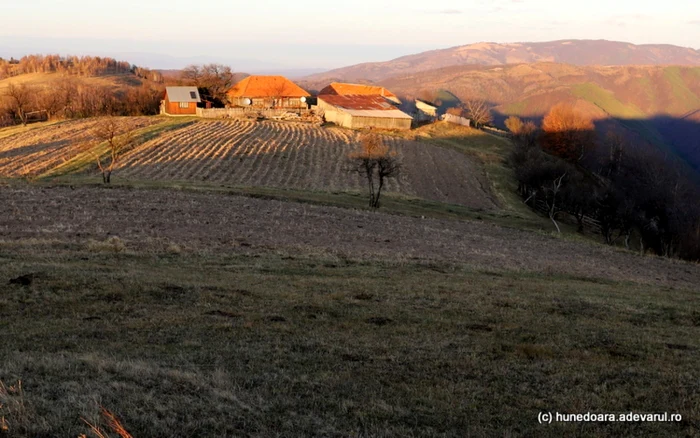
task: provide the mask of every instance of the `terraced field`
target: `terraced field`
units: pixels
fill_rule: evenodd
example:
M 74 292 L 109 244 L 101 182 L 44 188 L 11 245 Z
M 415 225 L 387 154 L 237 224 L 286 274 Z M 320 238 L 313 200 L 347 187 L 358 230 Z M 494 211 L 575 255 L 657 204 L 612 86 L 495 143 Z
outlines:
M 115 174 L 120 178 L 130 180 L 194 181 L 246 186 L 259 186 L 328 191 L 364 191 L 364 182 L 360 175 L 347 171 L 346 156 L 358 147 L 359 133 L 335 128 L 326 128 L 297 123 L 242 121 L 202 121 L 163 135 L 138 147 L 125 156 Z M 389 181 L 387 191 L 438 201 L 464 205 L 475 208 L 492 209 L 497 207 L 491 196 L 486 179 L 481 170 L 464 155 L 455 151 L 403 139 L 386 137 L 385 141 L 400 154 L 404 166 L 402 174 L 398 179 Z
M 92 130 L 99 124 L 99 119 L 85 119 L 64 122 L 26 131 L 0 138 L 0 177 L 30 177 L 38 175 L 59 165 L 73 158 L 95 139 Z M 124 130 L 133 130 L 160 123 L 161 119 L 145 117 L 122 118 Z

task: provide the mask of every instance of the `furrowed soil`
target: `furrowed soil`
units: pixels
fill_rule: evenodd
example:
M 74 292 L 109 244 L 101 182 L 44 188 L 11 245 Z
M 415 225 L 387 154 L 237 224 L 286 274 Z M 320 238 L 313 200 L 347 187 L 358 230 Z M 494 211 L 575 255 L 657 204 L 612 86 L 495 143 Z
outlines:
M 233 121 L 202 121 L 163 135 L 136 148 L 123 158 L 115 174 L 127 181 L 184 181 L 213 183 L 243 186 L 272 187 L 334 192 L 341 191 L 364 191 L 366 182 L 359 174 L 348 171 L 347 155 L 359 148 L 360 134 L 353 131 L 330 127 L 321 127 L 300 123 L 237 120 Z M 493 210 L 499 207 L 493 196 L 483 170 L 468 157 L 460 152 L 424 143 L 386 136 L 383 141 L 398 154 L 403 164 L 401 176 L 387 181 L 386 191 L 436 201 L 462 205 L 476 209 Z
M 92 187 L 44 187 L 13 185 L 0 188 L 0 412 L 6 437 L 92 436 L 84 420 L 109 431 L 109 424 L 99 417 L 99 406 L 107 407 L 134 437 L 247 436 L 401 437 L 524 436 L 697 436 L 700 432 L 700 296 L 700 266 L 624 252 L 601 246 L 475 222 L 415 218 L 210 193 Z M 682 414 L 683 421 L 670 423 L 538 423 L 539 411 L 568 413 L 605 412 L 665 412 Z
M 93 131 L 99 124 L 101 119 L 97 118 L 67 121 L 21 132 L 17 134 L 4 137 L 0 136 L 0 177 L 12 178 L 17 177 L 33 177 L 41 174 L 72 159 L 96 141 Z M 119 119 L 122 129 L 121 133 L 142 128 L 163 122 L 162 119 L 150 117 L 124 117 Z

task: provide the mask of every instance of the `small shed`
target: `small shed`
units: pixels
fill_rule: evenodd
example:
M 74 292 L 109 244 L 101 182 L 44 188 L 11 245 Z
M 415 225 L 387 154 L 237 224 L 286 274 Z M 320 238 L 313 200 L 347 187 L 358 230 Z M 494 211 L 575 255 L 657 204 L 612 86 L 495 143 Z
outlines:
M 471 125 L 471 120 L 467 118 L 447 113 L 442 115 L 440 119 L 443 121 L 468 127 L 472 126 Z
M 319 92 L 319 96 L 326 95 L 349 96 L 349 95 L 376 96 L 381 96 L 397 105 L 401 104 L 400 99 L 393 93 L 383 87 L 370 85 L 333 82 Z
M 426 101 L 419 99 L 415 99 L 415 119 L 420 122 L 433 121 L 437 119 L 438 115 L 437 116 L 438 106 L 431 102 Z
M 293 82 L 285 77 L 281 76 L 260 76 L 258 75 L 245 78 L 228 91 L 227 95 L 231 106 L 238 107 L 270 108 L 293 109 L 307 109 L 308 105 L 307 100 L 312 96 Z
M 196 115 L 197 104 L 201 102 L 201 98 L 197 87 L 191 86 L 180 86 L 178 87 L 166 87 L 165 94 L 161 110 L 162 113 L 170 115 Z
M 334 95 L 318 95 L 318 108 L 323 114 L 326 121 L 334 123 L 340 126 L 353 129 L 369 128 L 410 130 L 413 118 L 395 107 L 394 103 L 381 96 L 375 95 L 348 95 L 344 96 Z

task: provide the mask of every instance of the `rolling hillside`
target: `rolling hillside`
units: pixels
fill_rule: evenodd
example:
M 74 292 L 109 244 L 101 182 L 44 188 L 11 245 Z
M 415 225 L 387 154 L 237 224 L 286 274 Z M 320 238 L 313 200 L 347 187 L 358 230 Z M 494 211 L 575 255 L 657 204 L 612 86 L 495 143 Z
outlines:
M 492 103 L 497 114 L 497 123 L 502 123 L 507 116 L 513 115 L 539 120 L 554 104 L 568 102 L 597 121 L 598 126 L 622 128 L 636 136 L 638 140 L 647 141 L 657 145 L 670 146 L 697 168 L 700 168 L 700 156 L 697 152 L 697 140 L 700 136 L 700 67 L 634 66 L 600 67 L 545 63 L 500 66 L 456 66 L 386 79 L 380 83 L 400 96 L 409 97 L 427 92 L 439 99 L 484 99 Z
M 105 76 L 81 77 L 61 74 L 62 73 L 32 73 L 1 79 L 0 80 L 0 90 L 4 89 L 11 83 L 16 85 L 25 84 L 40 88 L 51 87 L 56 81 L 67 78 L 84 85 L 97 87 L 102 86 L 111 88 L 117 90 L 122 90 L 131 87 L 143 85 L 144 80 L 137 77 L 131 74 L 109 75 Z
M 601 40 L 562 40 L 553 42 L 499 44 L 486 42 L 430 51 L 402 57 L 386 62 L 365 63 L 333 70 L 305 78 L 311 83 L 334 80 L 357 81 L 377 81 L 399 75 L 406 75 L 445 67 L 463 65 L 498 65 L 549 62 L 577 65 L 689 65 L 700 66 L 700 51 L 671 45 L 635 45 L 630 43 Z

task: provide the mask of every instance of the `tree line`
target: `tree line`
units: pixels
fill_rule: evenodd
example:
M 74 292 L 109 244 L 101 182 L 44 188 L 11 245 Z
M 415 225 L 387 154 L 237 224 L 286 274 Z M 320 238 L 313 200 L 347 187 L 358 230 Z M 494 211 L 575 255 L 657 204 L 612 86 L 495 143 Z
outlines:
M 505 123 L 513 135 L 515 148 L 508 158 L 518 182 L 518 191 L 527 204 L 546 213 L 558 231 L 560 218 L 566 214 L 576 219 L 579 232 L 583 232 L 587 220 L 596 223 L 605 242 L 611 245 L 618 244 L 668 257 L 700 260 L 700 187 L 695 174 L 679 159 L 651 145 L 634 144 L 619 133 L 609 131 L 602 139 L 596 134 L 594 121 L 567 105 L 561 104 L 554 107 L 546 116 L 539 127 L 532 122 L 510 117 Z
M 179 85 L 185 85 L 194 86 L 198 88 L 200 95 L 204 100 L 209 102 L 215 107 L 224 107 L 228 102 L 227 93 L 239 79 L 243 79 L 242 75 L 234 73 L 230 66 L 220 64 L 212 63 L 201 65 L 189 65 L 182 70 L 176 82 Z
M 45 55 L 30 55 L 20 59 L 0 60 L 0 79 L 9 79 L 9 85 L 0 92 L 0 127 L 18 123 L 27 124 L 33 115 L 39 114 L 41 119 L 64 119 L 112 115 L 147 115 L 158 114 L 163 92 L 163 76 L 158 72 L 106 57 Z M 13 78 L 23 74 L 32 73 L 59 73 L 39 84 L 13 82 Z M 117 86 L 101 85 L 86 78 L 107 75 L 125 75 L 127 84 L 122 87 Z M 129 85 L 130 80 L 140 85 Z
M 159 72 L 136 66 L 124 61 L 119 61 L 109 57 L 79 56 L 64 56 L 52 54 L 54 55 L 28 55 L 17 60 L 13 58 L 9 60 L 0 59 L 0 80 L 24 74 L 39 73 L 60 73 L 78 76 L 97 76 L 126 74 L 131 73 L 141 78 L 160 83 L 164 82 L 163 77 Z
M 120 88 L 86 82 L 80 78 L 65 76 L 55 78 L 41 85 L 9 83 L 7 87 L 0 92 L 0 127 L 19 123 L 27 125 L 33 113 L 41 113 L 47 119 L 60 119 L 83 118 L 110 115 L 149 115 L 158 114 L 164 88 L 157 84 L 145 83 L 139 86 Z

